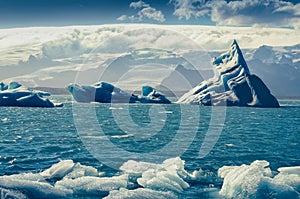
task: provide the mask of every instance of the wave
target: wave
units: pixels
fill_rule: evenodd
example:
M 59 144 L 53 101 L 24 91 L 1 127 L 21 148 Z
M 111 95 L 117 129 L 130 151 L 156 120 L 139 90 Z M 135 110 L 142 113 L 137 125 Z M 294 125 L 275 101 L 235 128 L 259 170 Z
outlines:
M 0 190 L 2 198 L 13 198 L 17 199 L 32 198 L 69 198 L 79 196 L 98 197 L 103 197 L 107 199 L 118 198 L 178 198 L 195 183 L 200 183 L 206 180 L 209 176 L 204 171 L 200 169 L 190 173 L 184 169 L 185 161 L 178 157 L 165 160 L 162 164 L 157 164 L 146 162 L 139 162 L 132 160 L 126 162 L 120 167 L 120 171 L 114 176 L 105 176 L 105 173 L 97 170 L 96 168 L 75 163 L 71 160 L 63 160 L 53 165 L 49 168 L 39 173 L 29 173 L 10 175 L 0 177 Z M 279 168 L 277 172 L 271 171 L 268 161 L 258 160 L 249 165 L 233 166 L 224 166 L 218 170 L 218 176 L 224 179 L 221 189 L 219 191 L 219 198 L 299 198 L 300 186 L 300 166 L 296 167 L 287 167 Z

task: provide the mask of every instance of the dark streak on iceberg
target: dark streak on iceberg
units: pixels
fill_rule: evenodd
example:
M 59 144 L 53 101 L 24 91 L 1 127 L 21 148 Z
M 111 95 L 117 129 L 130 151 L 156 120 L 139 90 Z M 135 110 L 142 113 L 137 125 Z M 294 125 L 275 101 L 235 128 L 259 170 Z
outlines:
M 77 84 L 72 84 L 68 85 L 67 90 L 72 94 L 74 99 L 78 102 L 87 103 L 91 102 L 108 103 L 150 103 L 165 104 L 169 104 L 172 102 L 167 99 L 164 95 L 160 93 L 153 88 L 149 86 L 143 86 L 142 91 L 142 95 L 131 94 L 120 89 L 108 83 L 104 82 L 99 82 L 89 86 L 81 86 Z
M 182 103 L 199 104 L 207 106 L 223 105 L 232 106 L 240 106 L 263 107 L 279 107 L 279 104 L 276 98 L 272 95 L 270 91 L 264 83 L 258 76 L 251 74 L 241 51 L 236 41 L 234 39 L 229 51 L 221 55 L 213 60 L 215 77 L 202 82 L 197 86 L 181 97 L 176 103 Z

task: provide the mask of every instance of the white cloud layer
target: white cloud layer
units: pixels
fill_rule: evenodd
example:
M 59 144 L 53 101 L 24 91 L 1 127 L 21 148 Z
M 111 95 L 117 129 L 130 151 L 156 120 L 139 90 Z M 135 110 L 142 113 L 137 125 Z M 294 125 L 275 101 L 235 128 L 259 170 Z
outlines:
M 165 21 L 165 17 L 163 13 L 161 11 L 154 8 L 144 2 L 140 0 L 140 1 L 130 3 L 129 7 L 134 9 L 139 10 L 135 15 L 128 16 L 126 15 L 122 15 L 116 19 L 119 21 L 124 21 L 129 20 L 133 22 L 137 21 L 140 22 L 144 21 L 146 19 L 152 20 L 154 21 L 163 22 Z
M 226 49 L 233 39 L 237 39 L 240 45 L 244 48 L 256 48 L 262 45 L 279 46 L 288 46 L 300 43 L 300 32 L 297 30 L 274 28 L 244 27 L 227 27 L 205 26 L 170 25 L 123 24 L 125 25 L 78 26 L 58 27 L 38 27 L 28 28 L 0 29 L 0 66 L 11 64 L 17 64 L 20 60 L 25 60 L 31 55 L 40 55 L 53 59 L 57 59 L 69 57 L 77 57 L 92 50 L 97 47 L 104 52 L 111 53 L 118 53 L 137 48 L 149 47 L 158 48 L 172 48 L 177 47 L 179 50 L 185 43 L 183 39 L 188 40 L 189 38 L 202 48 L 209 50 L 215 50 Z M 173 32 L 182 34 L 182 38 L 178 38 Z
M 282 0 L 242 0 L 232 1 L 228 2 L 224 0 L 171 0 L 175 7 L 174 15 L 178 16 L 181 20 L 184 18 L 188 20 L 192 17 L 210 16 L 212 21 L 216 22 L 218 25 L 241 26 L 256 26 L 291 27 L 300 28 L 300 3 L 296 4 Z
M 73 82 L 77 72 L 90 70 L 89 77 L 89 79 L 93 80 L 90 76 L 96 73 L 92 70 L 95 68 L 104 68 L 116 58 L 137 49 L 151 48 L 168 50 L 177 54 L 183 54 L 186 50 L 217 51 L 227 49 L 233 39 L 237 39 L 242 49 L 251 48 L 257 48 L 262 45 L 275 46 L 292 46 L 300 43 L 300 34 L 298 30 L 275 28 L 235 27 L 198 26 L 168 25 L 123 24 L 123 25 L 81 26 L 57 27 L 51 27 L 4 29 L 0 29 L 0 80 L 6 79 L 19 81 L 27 86 L 50 86 L 57 87 Z M 204 61 L 198 56 L 193 56 L 196 61 L 209 64 L 209 59 Z

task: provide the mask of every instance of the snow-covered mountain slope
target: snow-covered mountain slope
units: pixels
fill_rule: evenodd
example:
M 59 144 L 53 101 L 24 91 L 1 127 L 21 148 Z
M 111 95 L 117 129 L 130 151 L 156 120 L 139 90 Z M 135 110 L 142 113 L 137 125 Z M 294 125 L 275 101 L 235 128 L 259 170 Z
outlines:
M 274 95 L 282 97 L 290 96 L 291 97 L 300 97 L 300 90 L 298 85 L 300 85 L 300 45 L 293 45 L 295 46 L 281 47 L 262 46 L 257 49 L 246 50 L 246 59 L 249 66 L 252 72 L 259 75 L 264 81 L 268 86 Z
M 279 107 L 279 104 L 276 98 L 272 95 L 267 87 L 258 76 L 251 74 L 241 51 L 235 39 L 230 47 L 229 51 L 220 55 L 221 56 L 215 58 L 213 62 L 215 74 L 213 78 L 204 81 L 184 95 L 178 100 L 178 103 L 186 103 L 208 105 L 248 106 L 261 107 Z

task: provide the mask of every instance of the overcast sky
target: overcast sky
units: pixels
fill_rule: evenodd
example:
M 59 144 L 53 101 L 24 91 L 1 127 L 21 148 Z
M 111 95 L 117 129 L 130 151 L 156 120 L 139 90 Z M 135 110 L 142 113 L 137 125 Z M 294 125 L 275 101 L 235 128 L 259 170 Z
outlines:
M 186 24 L 209 25 L 240 26 L 259 26 L 300 28 L 300 4 L 299 0 L 287 1 L 289 0 L 233 0 L 235 1 L 223 0 L 145 0 L 141 1 L 123 0 L 26 0 L 22 1 L 18 0 L 0 0 L 0 28 L 15 27 L 42 26 L 86 25 L 110 24 L 121 23 L 144 23 L 167 24 Z

